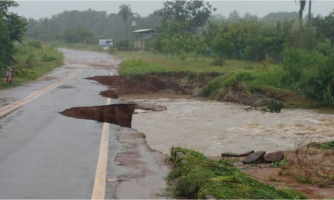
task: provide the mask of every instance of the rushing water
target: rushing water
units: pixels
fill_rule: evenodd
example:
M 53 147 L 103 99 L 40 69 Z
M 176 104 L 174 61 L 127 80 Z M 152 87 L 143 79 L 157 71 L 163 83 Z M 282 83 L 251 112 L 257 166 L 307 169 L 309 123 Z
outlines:
M 251 150 L 263 150 L 269 152 L 292 149 L 302 140 L 308 140 L 307 137 L 315 141 L 326 141 L 334 138 L 334 115 L 321 114 L 308 110 L 303 110 L 297 109 L 293 110 L 283 109 L 281 113 L 271 113 L 254 110 L 244 111 L 245 106 L 229 103 L 210 101 L 203 101 L 191 99 L 169 99 L 165 98 L 151 99 L 134 99 L 138 102 L 144 102 L 167 106 L 167 110 L 160 112 L 139 112 L 133 116 L 132 127 L 145 134 L 148 143 L 151 148 L 159 151 L 165 154 L 169 153 L 170 147 L 177 146 L 193 149 L 202 152 L 208 156 L 218 156 L 223 152 L 235 152 L 240 153 Z

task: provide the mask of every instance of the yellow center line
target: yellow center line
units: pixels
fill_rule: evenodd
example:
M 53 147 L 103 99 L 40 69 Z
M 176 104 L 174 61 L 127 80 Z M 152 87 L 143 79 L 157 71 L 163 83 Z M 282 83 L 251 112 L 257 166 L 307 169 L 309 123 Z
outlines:
M 23 99 L 18 101 L 16 101 L 6 106 L 0 108 L 0 116 L 4 115 L 27 103 L 37 98 L 43 94 L 58 87 L 74 77 L 82 70 L 82 68 L 75 71 L 62 80 L 55 83 L 47 87 L 34 92 Z
M 106 178 L 106 174 L 108 158 L 108 152 L 109 132 L 109 123 L 103 123 L 103 128 L 102 132 L 100 148 L 95 178 L 92 196 L 91 200 L 92 199 L 103 199 L 105 198 Z M 106 104 L 106 105 L 110 105 L 111 104 L 111 100 L 112 99 L 108 98 Z

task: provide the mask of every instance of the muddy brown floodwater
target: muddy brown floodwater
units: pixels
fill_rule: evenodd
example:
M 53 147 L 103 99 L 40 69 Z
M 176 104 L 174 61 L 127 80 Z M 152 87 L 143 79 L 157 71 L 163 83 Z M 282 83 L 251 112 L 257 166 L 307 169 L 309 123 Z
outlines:
M 123 98 L 137 102 L 150 103 L 166 106 L 168 110 L 160 112 L 139 112 L 133 116 L 132 127 L 145 134 L 148 145 L 153 149 L 161 152 L 164 154 L 168 154 L 171 147 L 176 146 L 193 149 L 203 153 L 207 156 L 218 156 L 223 152 L 229 151 L 239 153 L 251 150 L 261 150 L 269 152 L 294 149 L 297 142 L 306 137 L 312 138 L 315 141 L 326 141 L 334 138 L 334 115 L 329 115 L 316 113 L 310 110 L 303 110 L 297 109 L 291 110 L 285 109 L 280 113 L 271 113 L 254 110 L 248 111 L 244 110 L 245 106 L 231 103 L 210 101 L 204 101 L 190 98 L 189 96 L 180 95 L 176 98 L 173 94 L 170 99 L 165 93 L 163 97 L 143 95 L 129 96 L 121 96 Z

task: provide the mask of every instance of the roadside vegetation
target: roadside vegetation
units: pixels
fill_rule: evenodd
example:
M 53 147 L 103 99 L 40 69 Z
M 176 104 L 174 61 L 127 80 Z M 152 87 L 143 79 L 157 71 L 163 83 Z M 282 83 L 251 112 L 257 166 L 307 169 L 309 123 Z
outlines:
M 9 66 L 14 68 L 15 73 L 14 74 L 14 79 L 13 86 L 18 86 L 23 84 L 37 79 L 47 73 L 58 67 L 60 67 L 63 63 L 63 54 L 55 49 L 47 46 L 43 46 L 41 42 L 37 41 L 27 41 L 15 44 L 16 53 L 13 58 L 14 60 Z M 3 82 L 1 80 L 0 89 L 9 88 L 11 86 L 6 85 L 5 81 L 6 72 L 7 68 L 5 67 L 0 68 L 0 72 Z
M 172 172 L 167 176 L 167 181 L 173 183 L 165 191 L 163 195 L 172 198 L 203 199 L 206 199 L 212 196 L 217 199 L 304 199 L 306 198 L 302 193 L 289 189 L 278 188 L 258 181 L 241 172 L 234 164 L 233 159 L 221 159 L 217 161 L 209 159 L 202 154 L 195 151 L 177 147 L 171 149 L 171 154 L 169 160 L 173 164 L 174 168 Z
M 22 40 L 26 30 L 27 22 L 22 18 L 16 14 L 8 11 L 10 7 L 18 7 L 17 3 L 13 1 L 0 1 L 0 45 L 1 43 L 0 52 L 0 76 L 1 78 L 0 89 L 6 88 L 10 87 L 5 83 L 7 68 L 8 67 L 14 68 L 14 80 L 13 85 L 15 86 L 23 84 L 29 81 L 34 80 L 57 67 L 62 66 L 63 56 L 62 54 L 53 48 L 43 46 L 40 41 L 30 40 Z

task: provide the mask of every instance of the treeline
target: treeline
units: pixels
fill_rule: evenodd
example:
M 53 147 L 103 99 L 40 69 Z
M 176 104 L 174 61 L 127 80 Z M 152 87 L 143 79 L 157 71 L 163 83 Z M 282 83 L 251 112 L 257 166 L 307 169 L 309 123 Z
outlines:
M 141 17 L 140 15 L 133 13 L 132 17 L 129 18 L 128 21 L 136 21 L 136 26 L 133 28 L 131 23 L 124 23 L 123 19 L 117 14 L 108 14 L 104 11 L 94 11 L 90 9 L 85 11 L 65 11 L 62 13 L 55 15 L 50 18 L 43 18 L 38 20 L 32 19 L 27 19 L 28 23 L 26 36 L 32 38 L 42 40 L 64 40 L 65 42 L 76 43 L 88 43 L 95 38 L 94 42 L 96 42 L 96 38 L 100 37 L 116 39 L 116 40 L 125 39 L 131 39 L 131 29 L 151 28 L 153 29 L 161 23 L 157 11 L 145 17 Z M 126 29 L 130 30 L 127 36 Z
M 131 10 L 128 5 L 128 16 L 126 20 L 117 13 L 108 14 L 104 11 L 95 11 L 90 9 L 85 11 L 65 11 L 50 18 L 32 19 L 27 19 L 28 24 L 26 36 L 30 38 L 49 41 L 56 40 L 61 40 L 70 43 L 96 43 L 97 38 L 101 37 L 108 38 L 112 38 L 116 40 L 128 39 L 132 40 L 132 30 L 136 29 L 149 28 L 155 30 L 161 25 L 161 18 L 159 13 L 164 13 L 164 8 L 156 11 L 146 17 L 142 17 Z M 243 17 L 237 11 L 233 11 L 226 17 L 219 14 L 207 16 L 208 21 L 215 22 L 221 22 L 236 23 L 242 20 L 255 20 L 260 21 L 265 24 L 272 24 L 278 21 L 282 22 L 287 19 L 289 20 L 298 19 L 298 12 L 286 12 L 270 13 L 262 18 L 260 18 L 247 12 Z M 201 27 L 197 28 L 197 32 L 200 33 L 203 29 L 207 29 L 209 23 L 205 22 Z M 136 26 L 132 27 L 132 21 L 136 21 Z

